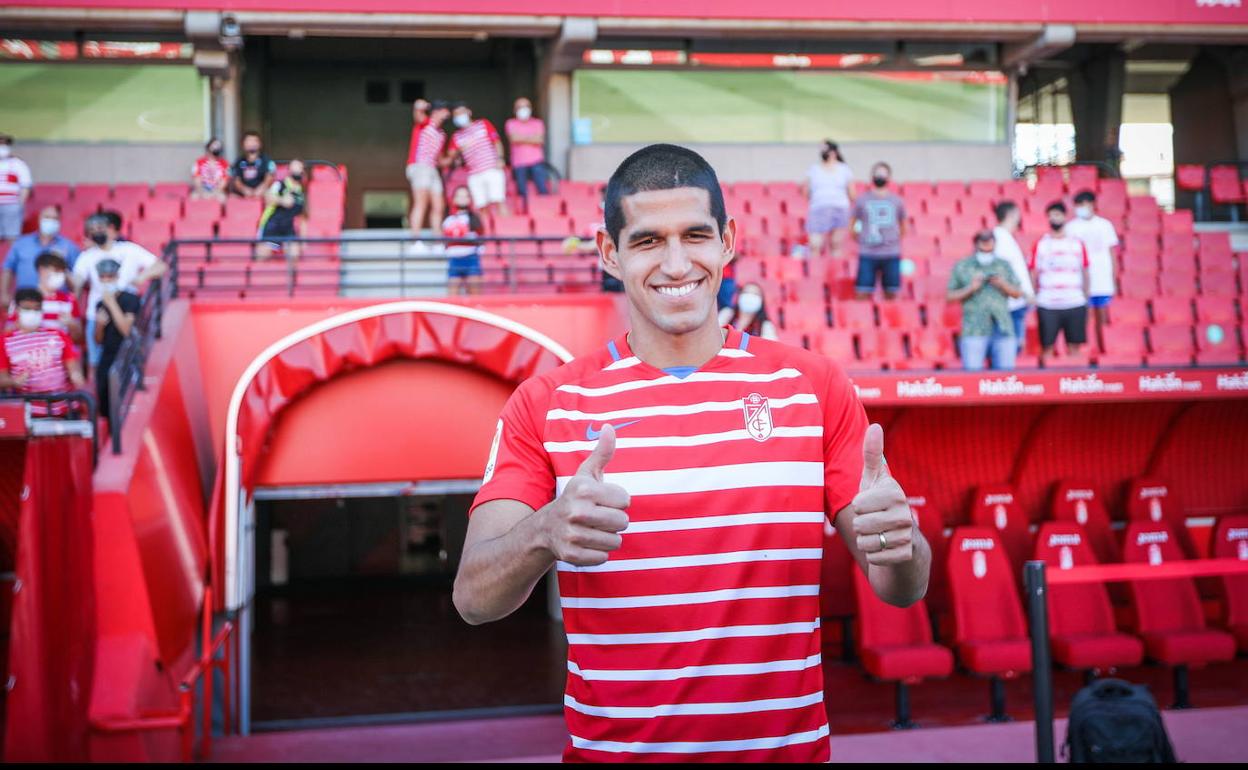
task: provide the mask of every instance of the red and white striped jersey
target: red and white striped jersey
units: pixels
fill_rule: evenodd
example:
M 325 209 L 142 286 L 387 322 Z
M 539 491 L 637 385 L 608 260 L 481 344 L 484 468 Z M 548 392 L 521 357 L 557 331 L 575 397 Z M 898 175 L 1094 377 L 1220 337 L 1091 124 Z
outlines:
M 500 167 L 500 158 L 496 144 L 500 140 L 499 135 L 490 121 L 483 119 L 478 119 L 454 133 L 451 140 L 450 149 L 462 152 L 467 172 L 472 174 Z
M 28 165 L 20 159 L 15 157 L 0 159 L 0 205 L 8 205 L 20 203 L 19 193 L 23 188 L 32 188 L 32 177 Z
M 17 388 L 18 392 L 26 394 L 61 392 L 71 389 L 65 365 L 79 358 L 71 339 L 63 331 L 39 329 L 35 331 L 17 331 L 7 334 L 0 345 L 0 368 L 6 369 L 14 377 L 26 376 L 26 381 Z M 45 411 L 42 405 L 32 404 L 32 415 L 44 417 Z M 60 413 L 64 412 L 64 404 L 57 404 L 53 412 Z
M 436 167 L 438 159 L 446 142 L 446 135 L 440 126 L 436 125 L 429 119 L 413 126 L 407 163 L 432 167 Z
M 1084 275 L 1089 265 L 1088 252 L 1083 242 L 1072 236 L 1058 238 L 1046 233 L 1033 247 L 1029 268 L 1037 273 L 1036 295 L 1038 307 L 1048 309 L 1070 309 L 1086 304 L 1084 289 Z
M 63 290 L 58 290 L 50 296 L 45 294 L 42 303 L 43 320 L 40 329 L 67 331 L 65 324 L 61 320 L 61 315 L 68 315 L 71 319 L 83 320 L 83 315 L 81 307 L 76 297 L 72 294 Z M 17 312 L 15 308 L 9 315 L 7 319 L 6 331 L 17 328 Z
M 555 498 L 592 449 L 605 422 L 616 426 L 617 448 L 603 478 L 630 492 L 629 520 L 621 548 L 596 568 L 557 564 L 559 589 L 569 647 L 565 714 L 571 738 L 563 759 L 575 761 L 825 761 L 829 758 L 828 725 L 824 703 L 819 602 L 824 521 L 851 502 L 861 482 L 865 413 L 847 377 L 831 359 L 728 329 L 724 347 L 714 359 L 682 378 L 639 361 L 622 336 L 599 352 L 522 383 L 503 410 L 483 485 L 473 507 L 494 499 L 516 499 L 537 510 Z

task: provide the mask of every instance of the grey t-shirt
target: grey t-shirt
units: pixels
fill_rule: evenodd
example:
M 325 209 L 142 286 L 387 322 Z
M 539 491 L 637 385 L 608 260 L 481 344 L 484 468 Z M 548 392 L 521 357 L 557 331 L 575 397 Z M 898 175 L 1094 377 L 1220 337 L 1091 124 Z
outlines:
M 906 215 L 903 201 L 900 197 L 891 193 L 883 196 L 877 196 L 872 191 L 856 197 L 853 206 L 853 217 L 861 222 L 861 230 L 859 240 L 859 253 L 863 256 L 900 256 L 901 225 Z

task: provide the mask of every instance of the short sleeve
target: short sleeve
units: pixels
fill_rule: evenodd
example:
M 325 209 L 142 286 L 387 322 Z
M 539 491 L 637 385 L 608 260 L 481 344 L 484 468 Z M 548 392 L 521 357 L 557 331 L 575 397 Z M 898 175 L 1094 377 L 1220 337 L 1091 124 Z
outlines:
M 3 267 L 5 269 L 16 273 L 17 267 L 18 250 L 16 242 L 10 246 L 10 247 L 4 259 Z
M 868 423 L 865 411 L 849 379 L 839 367 L 829 361 L 827 378 L 822 397 L 824 438 L 825 512 L 830 521 L 841 510 L 850 504 L 860 489 L 863 466 L 863 441 Z
M 500 141 L 499 135 L 493 124 L 489 120 L 484 120 L 485 127 L 490 140 L 495 142 Z
M 69 336 L 63 331 L 58 330 L 57 333 L 62 341 L 63 345 L 62 362 L 67 363 L 78 360 L 80 356 L 77 348 L 74 344 Z
M 21 188 L 30 188 L 34 185 L 29 167 L 24 161 L 19 161 L 17 165 L 18 175 L 18 183 Z
M 535 378 L 526 382 L 512 394 L 500 415 L 484 473 L 483 482 L 469 513 L 484 503 L 500 499 L 516 500 L 536 510 L 554 500 L 556 483 L 553 468 L 543 445 L 540 424 L 544 423 L 549 393 L 542 390 L 548 387 L 544 379 Z
M 904 201 L 899 197 L 895 198 L 895 203 L 897 210 L 897 221 L 903 224 L 906 220 L 906 211 Z
M 1090 263 L 1087 250 L 1086 245 L 1080 242 L 1080 248 L 1082 256 L 1082 264 L 1085 269 L 1089 267 Z
M 1117 232 L 1112 224 L 1107 220 L 1105 221 L 1106 239 L 1106 245 L 1109 247 L 1118 246 L 1120 242 Z
M 959 290 L 965 287 L 964 272 L 959 264 L 954 267 L 951 273 L 947 285 L 947 290 L 951 291 Z
M 90 259 L 76 259 L 73 269 L 73 274 L 80 284 L 87 282 L 90 278 L 90 273 L 94 260 Z

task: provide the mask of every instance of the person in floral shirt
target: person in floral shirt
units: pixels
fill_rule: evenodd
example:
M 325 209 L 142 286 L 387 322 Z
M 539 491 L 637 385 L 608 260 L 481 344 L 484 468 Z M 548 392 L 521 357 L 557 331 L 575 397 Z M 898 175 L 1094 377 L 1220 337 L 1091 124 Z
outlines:
M 1007 300 L 1021 295 L 1021 290 L 1010 264 L 995 254 L 995 237 L 990 230 L 982 230 L 974 236 L 975 254 L 955 263 L 947 288 L 947 299 L 951 302 L 961 302 L 963 306 L 960 351 L 964 368 L 969 371 L 983 370 L 990 349 L 993 370 L 1013 370 L 1017 349 L 1013 324 Z

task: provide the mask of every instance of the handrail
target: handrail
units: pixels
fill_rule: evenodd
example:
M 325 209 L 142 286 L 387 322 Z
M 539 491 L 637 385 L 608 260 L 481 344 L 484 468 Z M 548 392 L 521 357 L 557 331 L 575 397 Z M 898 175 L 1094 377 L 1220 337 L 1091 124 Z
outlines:
M 15 391 L 0 391 L 0 399 L 14 399 L 43 404 L 46 414 L 34 417 L 39 422 L 28 425 L 28 435 L 60 435 L 66 432 L 54 427 L 60 423 L 83 422 L 92 442 L 93 467 L 98 459 L 97 406 L 94 395 L 85 390 L 76 390 L 45 393 L 19 393 Z M 65 414 L 60 415 L 53 413 L 60 409 L 62 403 L 65 407 Z M 81 434 L 81 430 L 71 432 Z
M 108 372 L 109 406 L 109 428 L 113 454 L 122 453 L 121 437 L 123 425 L 136 392 L 144 389 L 144 380 L 147 359 L 156 341 L 161 338 L 164 309 L 172 295 L 173 279 L 166 282 L 158 278 L 152 281 L 143 295 L 140 309 L 130 333 L 123 341 Z

